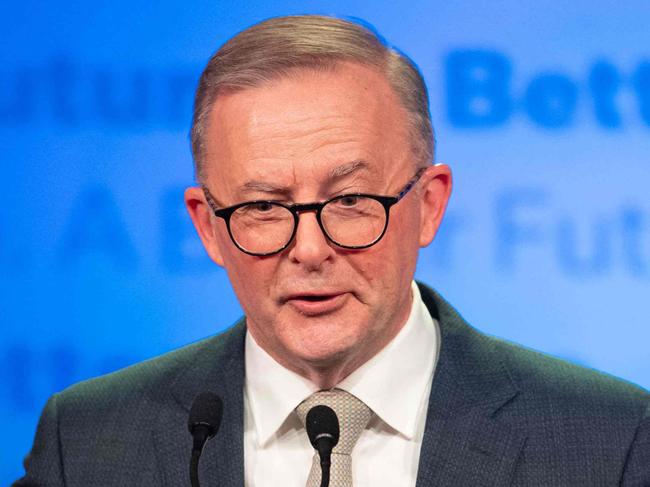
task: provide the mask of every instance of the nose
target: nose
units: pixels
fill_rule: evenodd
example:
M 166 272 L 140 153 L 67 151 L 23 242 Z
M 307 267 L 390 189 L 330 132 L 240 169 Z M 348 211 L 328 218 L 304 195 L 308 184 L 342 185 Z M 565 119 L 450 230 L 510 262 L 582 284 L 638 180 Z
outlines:
M 335 251 L 329 241 L 324 234 L 317 220 L 315 212 L 308 211 L 300 214 L 295 236 L 289 251 L 289 258 L 295 262 L 303 265 L 310 270 L 318 270 L 324 262 L 333 255 Z

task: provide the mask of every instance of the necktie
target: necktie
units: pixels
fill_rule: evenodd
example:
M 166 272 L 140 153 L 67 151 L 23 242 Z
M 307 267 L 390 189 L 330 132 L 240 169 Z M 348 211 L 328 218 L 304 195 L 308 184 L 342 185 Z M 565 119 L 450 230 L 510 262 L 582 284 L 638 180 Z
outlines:
M 340 436 L 339 441 L 332 451 L 330 477 L 330 487 L 352 487 L 351 452 L 362 432 L 366 427 L 372 415 L 372 411 L 361 401 L 351 394 L 340 389 L 334 389 L 327 391 L 321 391 L 313 394 L 299 405 L 296 410 L 304 426 L 307 414 L 311 408 L 317 405 L 325 405 L 333 409 L 338 417 L 340 428 Z M 319 454 L 315 451 L 309 476 L 306 487 L 320 487 L 321 471 Z

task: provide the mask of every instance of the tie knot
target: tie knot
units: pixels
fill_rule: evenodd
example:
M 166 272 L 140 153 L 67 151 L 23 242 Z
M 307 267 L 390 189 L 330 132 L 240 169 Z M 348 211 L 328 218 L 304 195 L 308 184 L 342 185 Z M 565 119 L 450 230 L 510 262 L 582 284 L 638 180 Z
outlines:
M 333 390 L 320 391 L 313 394 L 300 404 L 296 410 L 304 426 L 307 414 L 312 407 L 319 405 L 324 405 L 329 407 L 334 410 L 339 420 L 340 434 L 339 442 L 333 450 L 333 454 L 339 454 L 350 455 L 354 446 L 371 418 L 372 412 L 369 407 L 353 395 L 340 389 L 331 389 Z

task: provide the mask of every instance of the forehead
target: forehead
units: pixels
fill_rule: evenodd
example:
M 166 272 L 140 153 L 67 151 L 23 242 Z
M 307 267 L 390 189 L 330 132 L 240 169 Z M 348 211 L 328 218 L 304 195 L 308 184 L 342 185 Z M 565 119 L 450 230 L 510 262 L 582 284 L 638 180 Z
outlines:
M 308 69 L 297 69 L 288 75 L 260 86 L 218 96 L 210 115 L 205 136 L 205 171 L 208 181 L 214 178 L 219 186 L 235 186 L 244 184 L 250 179 L 267 179 L 271 182 L 288 185 L 307 182 L 311 179 L 320 179 L 337 172 L 336 168 L 364 161 L 359 167 L 380 177 L 388 177 L 411 161 L 406 112 L 384 76 L 372 68 L 353 63 L 340 63 L 333 69 L 322 70 Z

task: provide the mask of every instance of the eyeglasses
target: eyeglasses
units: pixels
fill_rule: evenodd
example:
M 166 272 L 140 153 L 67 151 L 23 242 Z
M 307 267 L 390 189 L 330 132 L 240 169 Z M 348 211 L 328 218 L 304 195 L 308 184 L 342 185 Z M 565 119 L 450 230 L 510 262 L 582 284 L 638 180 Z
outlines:
M 329 241 L 340 247 L 348 249 L 365 249 L 377 243 L 385 234 L 388 224 L 390 208 L 401 200 L 417 183 L 427 167 L 423 167 L 410 179 L 397 196 L 384 196 L 359 193 L 339 195 L 322 202 L 298 204 L 288 204 L 266 200 L 260 200 L 244 202 L 225 208 L 219 208 L 207 187 L 202 186 L 207 201 L 215 216 L 224 219 L 231 239 L 238 249 L 250 255 L 259 256 L 273 255 L 285 249 L 295 237 L 300 213 L 315 210 L 318 223 L 323 233 Z

